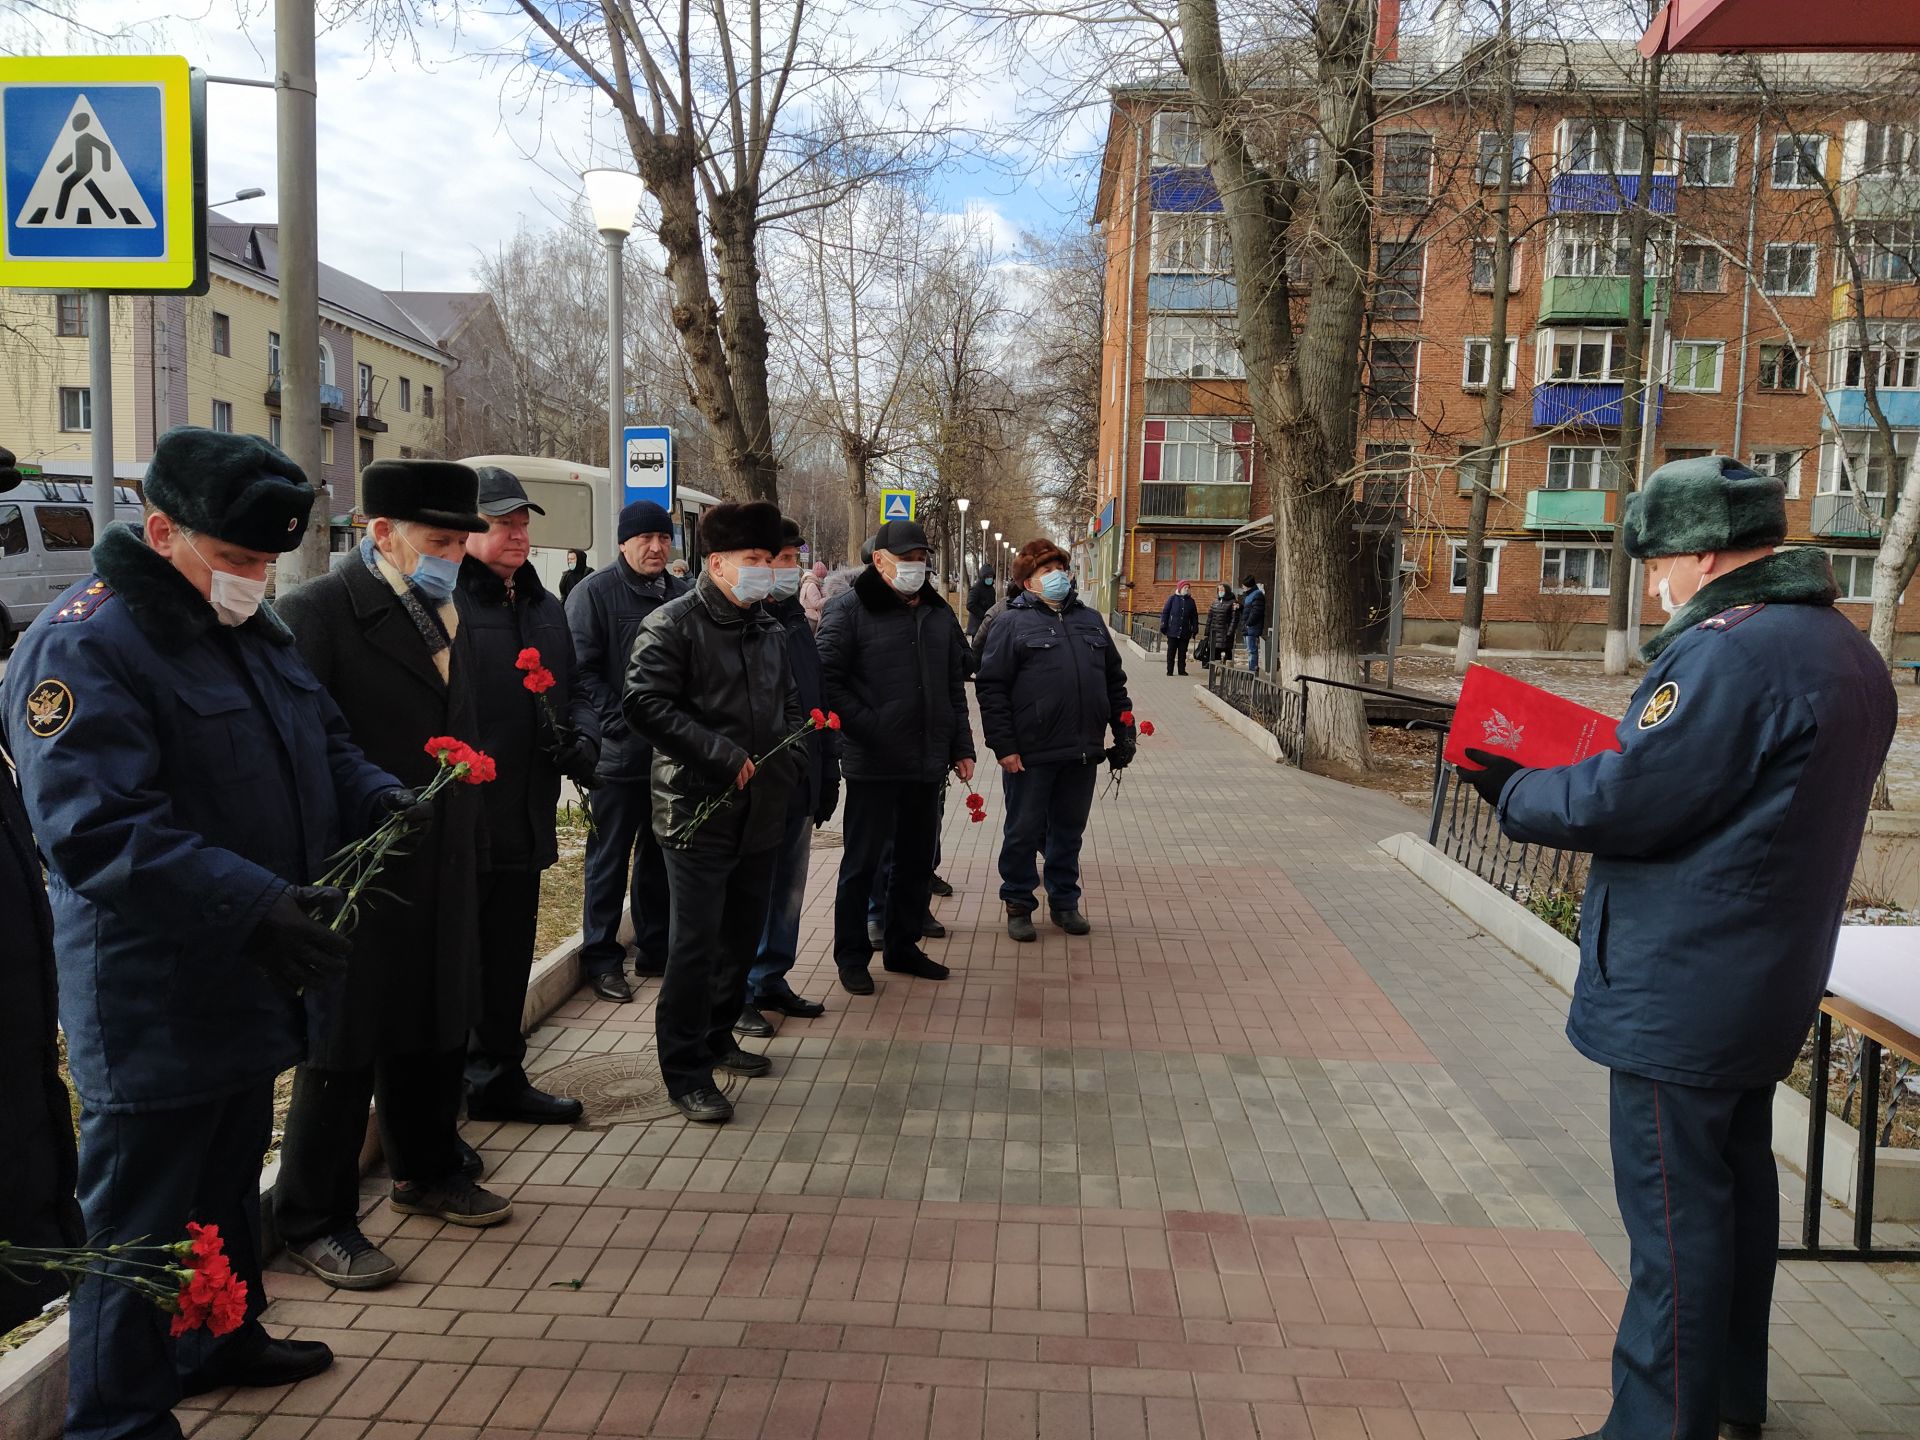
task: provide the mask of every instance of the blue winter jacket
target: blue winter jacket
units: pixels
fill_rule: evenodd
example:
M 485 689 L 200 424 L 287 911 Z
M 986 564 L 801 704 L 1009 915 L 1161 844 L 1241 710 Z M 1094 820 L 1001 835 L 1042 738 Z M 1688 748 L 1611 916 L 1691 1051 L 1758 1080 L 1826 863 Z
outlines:
M 1263 633 L 1266 622 L 1267 598 L 1263 589 L 1251 588 L 1242 597 L 1240 623 L 1244 633 L 1255 635 Z
M 1160 626 L 1162 634 L 1171 640 L 1189 639 L 1198 633 L 1199 619 L 1197 606 L 1191 596 L 1177 593 L 1168 598 L 1163 607 L 1160 617 Z
M 976 686 L 986 742 L 998 757 L 1018 754 L 1026 766 L 1099 760 L 1104 754 L 1110 729 L 1117 740 L 1124 729 L 1118 717 L 1130 707 L 1122 661 L 1104 622 L 1096 612 L 1073 598 L 1057 613 L 1030 591 L 1017 594 L 991 626 Z

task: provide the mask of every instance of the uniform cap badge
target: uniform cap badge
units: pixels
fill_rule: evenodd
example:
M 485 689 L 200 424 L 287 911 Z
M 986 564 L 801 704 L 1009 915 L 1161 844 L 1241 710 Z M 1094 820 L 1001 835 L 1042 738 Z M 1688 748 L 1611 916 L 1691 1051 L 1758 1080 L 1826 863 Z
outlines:
M 58 734 L 72 718 L 75 706 L 71 690 L 61 681 L 48 679 L 38 683 L 29 694 L 26 701 L 28 730 L 36 738 L 47 739 Z

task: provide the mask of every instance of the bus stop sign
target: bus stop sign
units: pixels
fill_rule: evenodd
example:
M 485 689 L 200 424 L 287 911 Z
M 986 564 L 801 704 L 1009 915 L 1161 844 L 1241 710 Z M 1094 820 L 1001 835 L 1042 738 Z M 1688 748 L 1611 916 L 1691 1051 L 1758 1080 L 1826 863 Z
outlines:
M 672 512 L 673 504 L 673 466 L 672 433 L 668 426 L 628 426 L 623 430 L 623 466 L 624 504 L 647 499 Z

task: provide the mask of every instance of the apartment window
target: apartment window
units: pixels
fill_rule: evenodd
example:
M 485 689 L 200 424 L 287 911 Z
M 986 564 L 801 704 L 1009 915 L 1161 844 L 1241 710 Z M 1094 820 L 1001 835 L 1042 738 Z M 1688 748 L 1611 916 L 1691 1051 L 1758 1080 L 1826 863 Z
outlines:
M 1676 247 L 1675 288 L 1681 292 L 1716 293 L 1722 289 L 1722 255 L 1715 246 L 1703 244 L 1684 244 Z
M 213 354 L 223 356 L 231 356 L 231 324 L 229 315 L 216 311 L 211 316 L 211 342 Z
M 1161 111 L 1152 118 L 1152 158 L 1155 165 L 1197 167 L 1205 164 L 1201 143 L 1201 128 L 1196 118 L 1186 111 Z
M 1869 122 L 1864 126 L 1862 175 L 1910 175 L 1920 170 L 1920 145 L 1913 131 L 1901 125 L 1879 122 Z
M 1632 242 L 1627 216 L 1566 217 L 1554 225 L 1552 248 L 1553 275 L 1569 277 L 1624 277 L 1629 274 L 1632 258 Z M 1658 272 L 1659 253 L 1654 239 L 1649 237 L 1646 248 L 1646 265 L 1649 275 Z
M 1587 120 L 1563 122 L 1560 147 L 1562 173 L 1637 176 L 1641 166 L 1643 127 L 1637 120 Z M 1676 131 L 1671 121 L 1656 123 L 1653 173 L 1670 175 L 1676 168 L 1675 141 Z
M 1462 593 L 1466 590 L 1469 570 L 1467 545 L 1463 542 L 1453 542 L 1450 547 L 1450 593 Z M 1497 594 L 1501 554 L 1505 542 L 1482 542 L 1487 564 L 1484 593 L 1490 595 Z
M 1539 344 L 1538 380 L 1561 382 L 1619 382 L 1624 378 L 1625 342 L 1621 331 L 1608 329 L 1555 329 L 1546 331 Z
M 372 366 L 366 363 L 358 363 L 356 367 L 357 373 L 359 407 L 357 413 L 361 415 L 371 415 L 374 377 Z
M 1871 603 L 1873 598 L 1873 571 L 1876 554 L 1870 551 L 1828 551 L 1838 592 L 1838 600 L 1848 603 Z
M 1491 354 L 1491 340 L 1486 337 L 1469 337 L 1464 341 L 1462 387 L 1467 390 L 1483 391 L 1487 386 Z M 1517 380 L 1517 337 L 1508 336 L 1505 343 L 1505 365 L 1501 384 L 1503 390 L 1512 390 Z
M 1757 389 L 1769 391 L 1798 391 L 1802 389 L 1806 363 L 1806 352 L 1804 347 L 1787 344 L 1764 344 L 1759 347 L 1759 363 Z
M 1814 293 L 1818 250 L 1814 244 L 1769 244 L 1765 247 L 1762 280 L 1763 293 L 1778 296 L 1809 296 Z
M 1408 418 L 1415 414 L 1419 342 L 1413 340 L 1375 338 L 1370 343 L 1368 361 L 1368 395 L 1367 412 L 1369 419 Z
M 358 468 L 363 470 L 374 461 L 374 447 L 372 439 L 368 437 L 359 437 L 357 444 L 358 448 Z
M 1378 246 L 1378 272 L 1373 306 L 1376 318 L 1391 320 L 1416 320 L 1421 314 L 1424 262 L 1424 246 L 1417 242 L 1383 242 Z
M 1683 340 L 1673 344 L 1671 388 L 1683 392 L 1718 392 L 1720 385 L 1724 342 Z
M 56 335 L 65 338 L 87 337 L 88 333 L 88 309 L 85 296 L 78 294 L 62 294 L 55 297 L 56 322 Z
M 1798 499 L 1800 491 L 1800 464 L 1804 451 L 1798 448 L 1755 450 L 1750 457 L 1750 465 L 1756 472 L 1776 478 L 1783 483 L 1787 499 Z
M 233 418 L 233 408 L 231 402 L 212 400 L 211 405 L 211 415 L 210 428 L 219 432 L 231 433 L 234 429 Z
M 277 414 L 269 416 L 269 442 L 277 448 L 282 446 L 282 417 Z
M 1214 317 L 1154 314 L 1149 318 L 1147 350 L 1147 375 L 1152 378 L 1213 379 L 1241 378 L 1245 375 L 1242 358 L 1228 329 Z
M 1386 134 L 1379 192 L 1388 208 L 1423 208 L 1431 193 L 1434 148 L 1432 138 L 1423 132 L 1402 131 Z
M 1616 450 L 1603 446 L 1549 446 L 1546 488 L 1550 490 L 1592 490 L 1617 488 L 1619 479 L 1619 462 Z
M 334 461 L 335 443 L 334 430 L 332 426 L 325 426 L 322 430 L 322 458 L 323 464 L 331 465 Z
M 61 430 L 71 432 L 91 432 L 91 400 L 89 387 L 59 387 L 58 401 Z
M 1155 542 L 1155 581 L 1166 582 L 1179 580 L 1198 581 L 1219 581 L 1222 571 L 1222 545 L 1218 542 L 1159 540 Z
M 434 388 L 430 385 L 424 385 L 422 389 L 422 415 L 428 418 L 433 418 L 435 414 Z
M 1738 144 L 1737 137 L 1730 135 L 1689 133 L 1684 140 L 1684 179 L 1686 184 L 1693 186 L 1726 187 L 1734 183 Z
M 1903 489 L 1912 457 L 1917 431 L 1895 431 L 1895 452 L 1890 456 L 1873 431 L 1844 431 L 1844 449 L 1830 442 L 1823 445 L 1818 489 L 1820 494 L 1856 494 L 1878 498 Z
M 411 413 L 412 407 L 411 380 L 407 377 L 400 377 L 398 384 L 399 406 L 402 412 Z
M 1287 136 L 1284 163 L 1286 174 L 1303 185 L 1309 185 L 1316 181 L 1319 173 L 1320 136 L 1311 130 Z
M 1920 277 L 1920 219 L 1904 219 L 1856 222 L 1851 229 L 1852 252 L 1866 281 L 1912 281 Z
M 1245 483 L 1248 479 L 1248 463 L 1252 439 L 1252 427 L 1250 421 L 1170 418 L 1145 421 L 1142 478 L 1144 483 L 1213 484 Z
M 330 386 L 335 384 L 335 366 L 333 350 L 326 340 L 321 340 L 319 346 L 320 384 Z
M 267 336 L 267 366 L 269 375 L 277 380 L 281 367 L 281 353 L 280 334 L 270 331 Z
M 1704 458 L 1713 454 L 1711 447 L 1685 446 L 1667 446 L 1664 451 L 1664 463 Z
M 1496 240 L 1489 238 L 1475 240 L 1471 246 L 1470 267 L 1470 287 L 1476 293 L 1491 293 L 1494 287 Z M 1508 288 L 1510 293 L 1518 289 L 1521 283 L 1523 244 L 1514 240 L 1509 246 L 1509 265 Z
M 1855 328 L 1850 325 L 1840 328 L 1834 348 L 1832 383 L 1842 388 L 1864 388 L 1869 374 L 1873 377 L 1877 389 L 1920 389 L 1920 324 L 1875 324 L 1868 327 L 1867 344 L 1864 349 L 1857 343 Z
M 1225 217 L 1218 213 L 1163 212 L 1153 212 L 1151 220 L 1151 246 L 1152 268 L 1155 272 L 1222 274 L 1231 273 L 1231 249 Z
M 1488 462 L 1478 445 L 1462 443 L 1459 448 L 1460 458 L 1455 466 L 1457 490 L 1460 495 L 1471 495 Z M 1506 489 L 1509 452 L 1504 448 L 1497 451 L 1492 463 L 1491 479 L 1487 487 L 1493 493 L 1503 493 Z
M 1609 548 L 1597 546 L 1543 546 L 1540 551 L 1541 565 L 1540 587 L 1543 591 L 1556 589 L 1596 595 L 1607 593 L 1610 552 Z
M 1481 131 L 1478 135 L 1478 153 L 1475 168 L 1475 182 L 1484 187 L 1497 187 L 1501 182 L 1502 154 L 1505 150 L 1512 186 L 1524 185 L 1531 136 L 1517 133 L 1505 138 L 1499 131 Z
M 1817 187 L 1823 179 L 1826 137 L 1821 135 L 1781 134 L 1775 137 L 1772 155 L 1771 182 L 1775 189 L 1800 189 Z

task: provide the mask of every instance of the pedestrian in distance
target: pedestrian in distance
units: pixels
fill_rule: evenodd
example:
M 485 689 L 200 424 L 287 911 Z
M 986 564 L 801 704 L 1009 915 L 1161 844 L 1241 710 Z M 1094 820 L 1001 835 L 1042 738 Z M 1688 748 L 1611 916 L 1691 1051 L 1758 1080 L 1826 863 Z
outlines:
M 787 977 L 796 964 L 802 908 L 808 875 L 812 831 L 831 817 L 839 801 L 839 773 L 835 733 L 818 727 L 807 736 L 808 771 L 791 800 L 778 853 L 767 917 L 748 978 L 746 1001 L 733 1028 L 742 1035 L 764 1039 L 775 1032 L 766 1012 L 797 1018 L 813 1018 L 825 1013 L 825 1005 L 795 994 Z M 785 629 L 788 657 L 803 714 L 825 708 L 820 657 L 813 629 L 800 598 L 807 575 L 799 565 L 801 534 L 793 520 L 782 518 L 781 548 L 773 560 L 773 589 L 764 606 Z
M 574 588 L 591 572 L 585 552 L 577 550 L 568 550 L 568 560 L 559 582 L 559 597 L 563 606 Z
M 1230 585 L 1222 582 L 1206 616 L 1202 663 L 1222 663 L 1230 666 L 1233 662 L 1238 604 Z
M 1614 1348 L 1612 1408 L 1600 1436 L 1752 1440 L 1765 1424 L 1769 1318 L 1778 1240 L 1778 1181 L 1770 1136 L 1775 1086 L 1791 1072 L 1825 989 L 1873 788 L 1891 743 L 1897 707 L 1886 663 L 1842 612 L 1826 554 L 1809 546 L 1778 549 L 1787 534 L 1784 485 L 1723 456 L 1669 462 L 1626 500 L 1622 539 L 1671 618 L 1640 653 L 1649 664 L 1617 733 L 1622 747 L 1562 768 L 1524 768 L 1492 751 L 1472 750 L 1462 778 L 1496 807 L 1502 831 L 1514 840 L 1592 853 L 1580 920 L 1580 964 L 1566 1030 L 1573 1047 L 1610 1071 L 1610 1139 L 1616 1194 L 1630 1246 L 1630 1285 Z
M 807 723 L 789 661 L 787 631 L 762 604 L 773 590 L 773 559 L 782 549 L 781 516 L 770 502 L 714 505 L 700 519 L 704 564 L 694 589 L 661 607 L 644 624 L 630 664 L 622 702 L 628 725 L 652 744 L 653 828 L 667 860 L 671 905 L 667 965 L 654 1015 L 660 1067 L 671 1101 L 690 1122 L 724 1123 L 734 1110 L 715 1082 L 716 1070 L 749 1077 L 771 1073 L 768 1057 L 743 1051 L 733 1034 L 767 915 L 789 814 L 806 782 L 806 745 L 780 745 Z M 702 821 L 700 813 L 714 801 L 720 807 Z
M 1244 634 L 1248 658 L 1247 668 L 1250 673 L 1258 673 L 1261 645 L 1267 618 L 1267 597 L 1257 578 L 1249 573 L 1243 579 L 1244 590 L 1240 600 L 1239 627 Z
M 974 640 L 987 614 L 996 605 L 995 574 L 992 565 L 983 564 L 979 568 L 976 580 L 968 592 L 966 602 L 968 621 L 967 637 L 970 641 Z
M 8 749 L 47 869 L 62 1021 L 80 1107 L 78 1194 L 86 1234 L 96 1245 L 183 1240 L 189 1219 L 218 1226 L 235 1274 L 247 1287 L 245 1323 L 222 1338 L 198 1328 L 171 1340 L 167 1316 L 142 1294 L 101 1277 L 82 1280 L 71 1298 L 66 1435 L 85 1440 L 178 1440 L 172 1410 L 182 1397 L 226 1386 L 286 1385 L 325 1370 L 333 1358 L 324 1343 L 270 1338 L 265 1330 L 258 1195 L 263 1155 L 271 1139 L 274 1078 L 305 1056 L 311 1007 L 344 973 L 353 941 L 326 928 L 341 893 L 312 885 L 338 847 L 417 805 L 414 793 L 364 756 L 265 596 L 269 562 L 301 544 L 317 494 L 297 465 L 260 438 L 185 427 L 160 436 L 145 476 L 143 525 L 110 527 L 93 550 L 93 574 L 66 590 L 21 637 L 0 693 Z M 30 954 L 46 915 L 32 862 L 29 907 L 13 913 L 13 946 Z M 30 1110 L 66 1129 L 66 1108 L 41 1089 L 6 1092 L 17 1122 Z M 8 1038 L 37 1011 L 25 976 L 7 993 Z M 44 1044 L 17 1056 L 9 1043 L 8 1063 L 52 1064 Z M 33 1158 L 8 1151 L 15 1177 Z M 10 839 L 30 845 L 9 818 Z
M 570 1124 L 582 1118 L 582 1104 L 535 1089 L 523 1069 L 527 1048 L 521 1024 L 537 929 L 541 872 L 558 862 L 556 813 L 563 776 L 581 788 L 591 787 L 598 757 L 599 716 L 576 666 L 564 610 L 530 561 L 529 519 L 544 512 L 529 499 L 519 478 L 503 468 L 479 468 L 478 511 L 489 528 L 469 538 L 457 590 L 463 629 L 470 636 L 474 665 L 478 747 L 495 761 L 497 777 L 482 788 L 488 838 L 487 868 L 479 880 L 480 1004 L 467 1055 L 468 1113 L 475 1120 Z M 529 648 L 537 653 L 537 667 L 552 677 L 551 689 L 535 694 L 520 659 Z
M 686 559 L 676 557 L 667 564 L 666 571 L 673 579 L 683 582 L 690 587 L 693 582 L 693 576 L 691 568 Z
M 565 606 L 581 681 L 601 721 L 600 755 L 593 779 L 594 827 L 588 838 L 583 889 L 581 973 L 599 999 L 630 1004 L 634 993 L 626 977 L 626 949 L 619 937 L 623 909 L 630 913 L 636 941 L 635 974 L 655 979 L 664 973 L 668 943 L 668 870 L 652 827 L 651 744 L 631 728 L 621 705 L 627 670 L 642 625 L 663 605 L 690 592 L 691 584 L 670 574 L 673 523 L 666 509 L 641 499 L 621 510 L 616 531 L 619 550 L 612 563 L 583 580 Z
M 1200 628 L 1197 606 L 1191 596 L 1188 581 L 1178 581 L 1174 592 L 1163 605 L 1160 617 L 1160 630 L 1165 640 L 1167 676 L 1177 674 L 1187 676 L 1188 647 Z
M 467 1227 L 491 1226 L 511 1217 L 512 1202 L 477 1185 L 461 1152 L 458 1125 L 470 1033 L 478 1016 L 481 984 L 478 875 L 485 867 L 483 802 L 477 786 L 452 785 L 435 801 L 435 827 L 385 864 L 376 889 L 362 898 L 350 967 L 337 1003 L 323 1009 L 307 1062 L 296 1072 L 275 1197 L 276 1222 L 292 1260 L 339 1289 L 377 1289 L 398 1277 L 400 1266 L 365 1238 L 359 1223 L 359 1161 L 374 1096 L 391 1184 L 390 1208 Z M 279 602 L 301 652 L 369 758 L 416 788 L 431 783 L 439 764 L 424 748 L 434 736 L 475 737 L 479 725 L 476 658 L 453 596 L 468 535 L 488 529 L 477 511 L 478 476 L 465 465 L 431 460 L 377 461 L 360 472 L 361 507 L 370 518 L 366 537 L 347 564 L 302 585 Z
M 811 631 L 816 634 L 826 601 L 823 584 L 828 572 L 824 563 L 816 562 L 811 568 L 800 570 L 798 600 Z
M 1110 758 L 1116 771 L 1131 762 L 1136 745 L 1123 666 L 1103 619 L 1077 598 L 1067 553 L 1048 539 L 1028 541 L 1014 561 L 1013 577 L 1023 588 L 994 625 L 977 681 L 983 731 L 1001 767 L 1005 816 L 999 868 L 1009 936 L 1019 942 L 1035 940 L 1036 890 L 1043 878 L 1051 921 L 1071 935 L 1086 935 L 1092 927 L 1081 911 L 1080 852 L 1101 762 Z M 1036 855 L 1044 851 L 1044 877 L 1036 869 Z
M 842 771 L 845 788 L 844 843 L 835 902 L 834 955 L 843 988 L 856 995 L 873 993 L 866 919 L 876 871 L 891 844 L 892 876 L 885 907 L 881 963 L 890 973 L 944 980 L 949 968 L 931 960 L 917 944 L 929 912 L 941 801 L 948 771 L 970 783 L 975 762 L 965 692 L 964 634 L 948 603 L 926 585 L 927 537 L 916 521 L 893 520 L 882 525 L 872 541 L 872 559 L 847 593 L 829 601 L 819 634 L 828 707 L 842 716 Z

